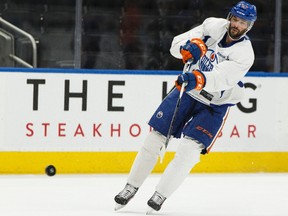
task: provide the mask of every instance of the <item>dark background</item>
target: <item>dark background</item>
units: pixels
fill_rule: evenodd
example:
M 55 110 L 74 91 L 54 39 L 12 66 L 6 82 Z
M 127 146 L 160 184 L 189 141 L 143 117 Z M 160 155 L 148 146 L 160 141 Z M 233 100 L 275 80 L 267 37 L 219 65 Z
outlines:
M 212 16 L 226 18 L 231 7 L 239 1 L 222 0 L 102 0 L 82 0 L 81 31 L 81 68 L 94 69 L 122 69 L 165 70 L 178 70 L 183 67 L 181 60 L 176 59 L 170 55 L 169 50 L 173 37 L 188 30 L 204 21 L 205 18 Z M 74 68 L 75 64 L 74 52 L 75 30 L 75 1 L 69 0 L 1 0 L 0 7 L 0 16 L 14 25 L 31 34 L 37 40 L 37 67 L 44 68 Z M 254 47 L 256 59 L 251 71 L 265 71 L 272 72 L 274 68 L 275 6 L 275 1 L 269 0 L 261 1 L 248 1 L 257 6 L 258 18 L 252 30 L 248 34 Z M 288 23 L 288 1 L 282 1 L 282 17 L 281 72 L 288 72 L 286 57 L 288 44 L 288 32 L 285 27 Z M 15 39 L 14 47 L 16 55 L 31 63 L 32 54 L 29 41 L 16 33 L 12 32 Z M 5 28 L 0 23 L 0 28 Z M 16 64 L 12 66 L 20 66 Z

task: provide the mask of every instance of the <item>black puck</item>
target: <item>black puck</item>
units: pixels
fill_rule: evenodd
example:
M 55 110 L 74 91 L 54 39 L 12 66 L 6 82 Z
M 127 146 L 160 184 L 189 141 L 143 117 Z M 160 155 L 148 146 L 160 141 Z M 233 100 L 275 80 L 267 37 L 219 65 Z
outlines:
M 50 165 L 46 167 L 45 171 L 48 176 L 54 176 L 56 173 L 56 168 L 52 165 Z

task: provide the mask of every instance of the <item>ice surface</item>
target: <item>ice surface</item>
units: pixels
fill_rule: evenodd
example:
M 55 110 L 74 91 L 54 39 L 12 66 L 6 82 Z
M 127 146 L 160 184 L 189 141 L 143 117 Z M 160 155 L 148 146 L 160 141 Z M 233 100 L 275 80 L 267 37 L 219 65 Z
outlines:
M 113 198 L 125 186 L 127 175 L 57 175 L 53 177 L 49 177 L 44 175 L 0 175 L 0 215 L 7 216 L 102 216 L 120 216 L 125 215 L 134 216 L 145 215 L 147 208 L 146 202 L 151 196 L 160 177 L 159 175 L 150 175 L 136 195 L 126 207 L 115 213 L 114 208 L 115 204 Z M 191 174 L 180 187 L 163 205 L 161 211 L 153 213 L 156 215 L 179 216 L 288 216 L 288 173 L 282 174 Z

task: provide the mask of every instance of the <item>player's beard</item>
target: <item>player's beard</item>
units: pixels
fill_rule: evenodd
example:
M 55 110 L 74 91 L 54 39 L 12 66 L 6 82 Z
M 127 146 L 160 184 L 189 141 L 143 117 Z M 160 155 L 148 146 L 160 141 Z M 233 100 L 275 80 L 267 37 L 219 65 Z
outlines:
M 238 30 L 240 29 L 233 27 L 232 28 L 230 24 L 228 31 L 229 35 L 231 38 L 231 39 L 236 40 L 237 40 L 247 32 L 247 29 L 245 29 L 241 31 Z

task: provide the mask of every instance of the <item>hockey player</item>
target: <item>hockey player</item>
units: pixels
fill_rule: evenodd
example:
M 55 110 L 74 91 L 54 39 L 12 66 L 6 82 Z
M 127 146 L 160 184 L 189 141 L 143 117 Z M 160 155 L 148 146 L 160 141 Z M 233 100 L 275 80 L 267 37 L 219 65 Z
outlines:
M 176 81 L 176 87 L 162 102 L 151 118 L 149 124 L 153 129 L 148 135 L 133 164 L 125 187 L 115 198 L 116 204 L 115 211 L 125 206 L 134 196 L 139 188 L 155 166 L 166 139 L 173 114 L 181 85 L 185 85 L 185 91 L 181 99 L 181 103 L 174 122 L 172 134 L 174 138 L 182 138 L 173 159 L 169 164 L 162 175 L 154 193 L 147 203 L 151 210 L 159 211 L 163 203 L 180 185 L 189 174 L 191 170 L 200 160 L 200 153 L 205 154 L 209 152 L 223 126 L 230 107 L 239 102 L 243 95 L 243 85 L 241 81 L 254 62 L 254 53 L 250 40 L 246 34 L 252 27 L 257 18 L 256 7 L 242 0 L 230 9 L 227 19 L 217 18 L 208 18 L 200 25 L 184 33 L 177 36 L 173 39 L 170 51 L 174 57 L 182 59 L 184 63 L 192 62 L 190 71 L 179 75 Z

